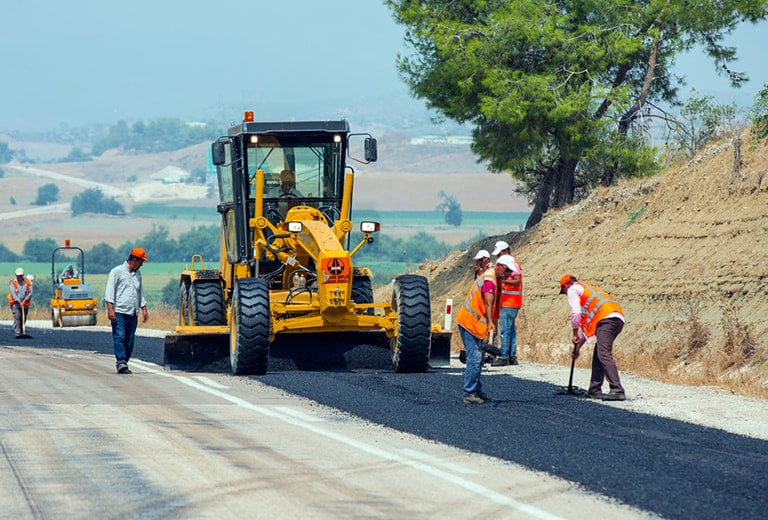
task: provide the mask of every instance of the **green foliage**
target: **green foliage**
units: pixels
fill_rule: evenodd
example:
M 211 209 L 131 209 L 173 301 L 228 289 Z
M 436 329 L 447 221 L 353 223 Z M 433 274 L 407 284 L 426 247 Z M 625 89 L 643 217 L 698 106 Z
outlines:
M 447 194 L 441 189 L 438 194 L 443 200 L 436 208 L 437 211 L 444 213 L 445 223 L 458 227 L 461 226 L 463 218 L 463 213 L 460 204 L 456 198 Z
M 165 305 L 174 308 L 178 308 L 179 298 L 179 279 L 171 279 L 164 287 L 163 285 L 160 295 L 161 302 Z
M 76 146 L 71 149 L 69 154 L 65 158 L 60 161 L 62 162 L 84 162 L 91 161 L 92 157 L 81 149 Z
M 85 251 L 86 272 L 95 274 L 100 273 L 102 274 L 107 273 L 114 267 L 126 259 L 128 255 L 127 252 L 123 254 L 118 252 L 108 244 L 102 242 L 97 244 L 89 251 Z
M 52 238 L 31 238 L 26 241 L 23 248 L 23 255 L 25 259 L 35 262 L 50 262 L 52 252 L 59 244 Z
M 105 197 L 99 188 L 94 188 L 83 191 L 72 198 L 71 204 L 72 216 L 76 216 L 87 213 L 100 213 L 112 215 L 124 215 L 125 211 L 122 205 L 113 197 Z
M 53 296 L 53 287 L 51 279 L 50 281 L 50 276 L 38 275 L 35 281 L 32 300 L 34 305 L 36 305 L 42 308 L 49 307 L 49 303 Z
M 17 254 L 12 251 L 4 244 L 0 244 L 0 262 L 16 262 L 21 259 Z
M 120 248 L 127 251 L 137 246 L 146 248 L 148 256 L 152 261 L 158 262 L 181 261 L 180 255 L 178 255 L 178 244 L 175 239 L 170 238 L 170 233 L 167 226 L 153 223 L 150 231 L 143 237 L 133 243 L 126 243 Z
M 9 163 L 13 158 L 13 151 L 9 149 L 8 143 L 0 141 L 0 164 Z
M 629 212 L 627 222 L 624 227 L 627 227 L 632 224 L 644 214 L 648 206 L 645 206 Z
M 761 91 L 757 94 L 754 106 L 752 108 L 749 115 L 756 138 L 761 139 L 768 135 L 768 85 L 764 85 Z
M 58 200 L 59 190 L 58 186 L 54 184 L 49 183 L 39 187 L 36 200 L 32 203 L 35 205 L 42 206 L 47 205 Z
M 218 259 L 220 246 L 220 227 L 211 225 L 213 226 L 198 226 L 188 231 L 181 234 L 178 239 L 178 250 L 174 255 L 174 259 L 186 262 L 190 261 L 193 254 L 200 254 L 205 262 L 209 262 Z
M 216 139 L 220 133 L 219 126 L 211 123 L 199 124 L 189 124 L 179 119 L 163 118 L 148 122 L 138 121 L 131 125 L 124 121 L 120 121 L 109 129 L 107 136 L 95 144 L 93 148 L 93 154 L 98 156 L 108 149 L 119 148 L 144 153 L 152 153 L 176 150 L 189 146 Z
M 696 91 L 693 90 L 689 99 L 681 109 L 679 118 L 673 126 L 675 146 L 688 158 L 692 158 L 707 142 L 718 137 L 732 129 L 737 110 L 735 103 L 727 104 L 719 104 L 714 101 L 714 97 L 710 95 L 696 97 Z
M 616 177 L 637 173 L 653 152 L 648 143 L 635 137 L 629 152 L 621 152 L 634 127 L 643 127 L 645 116 L 654 115 L 654 101 L 676 102 L 678 78 L 668 72 L 677 54 L 698 44 L 735 86 L 745 81 L 745 76 L 726 67 L 736 57 L 735 49 L 722 45 L 722 39 L 742 21 L 757 22 L 765 18 L 768 0 L 689 3 L 617 0 L 600 0 L 592 2 L 564 2 L 549 0 L 518 0 L 514 2 L 478 0 L 458 2 L 450 0 L 385 0 L 398 22 L 405 26 L 409 52 L 399 58 L 397 67 L 412 93 L 444 117 L 474 126 L 472 150 L 495 171 L 507 171 L 522 183 L 522 191 L 535 204 L 527 226 L 537 223 L 550 206 L 561 207 L 598 184 L 610 184 Z M 598 170 L 579 164 L 586 159 L 599 166 Z
M 398 238 L 393 238 L 385 234 L 379 234 L 373 244 L 363 247 L 356 256 L 362 259 L 386 260 L 392 262 L 399 262 L 412 265 L 417 265 L 429 259 L 444 257 L 452 248 L 445 243 L 422 231 L 406 239 Z M 352 235 L 352 244 L 360 242 L 362 235 L 355 231 Z

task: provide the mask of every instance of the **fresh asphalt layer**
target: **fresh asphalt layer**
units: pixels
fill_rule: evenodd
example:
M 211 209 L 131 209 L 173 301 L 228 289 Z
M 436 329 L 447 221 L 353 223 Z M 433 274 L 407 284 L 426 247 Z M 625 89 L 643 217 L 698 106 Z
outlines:
M 577 483 L 582 489 L 614 498 L 626 504 L 672 519 L 764 518 L 768 500 L 764 485 L 768 477 L 768 442 L 679 421 L 623 410 L 619 405 L 607 406 L 566 395 L 557 395 L 555 385 L 517 378 L 508 374 L 483 375 L 484 389 L 495 400 L 485 405 L 462 404 L 462 368 L 433 369 L 423 374 L 395 374 L 387 367 L 388 351 L 377 347 L 364 347 L 342 351 L 329 356 L 337 366 L 311 370 L 306 357 L 299 364 L 275 351 L 266 376 L 249 376 L 263 383 L 381 425 L 477 453 L 492 456 Z M 10 326 L 0 326 L 0 345 L 68 349 L 111 354 L 111 337 L 108 331 L 88 328 L 58 330 L 27 328 L 33 339 L 15 340 Z M 161 337 L 137 336 L 134 358 L 162 365 L 164 343 Z M 226 362 L 205 368 L 219 372 L 227 371 Z M 114 370 L 113 364 L 106 364 L 104 370 Z M 312 342 L 312 349 L 325 347 Z

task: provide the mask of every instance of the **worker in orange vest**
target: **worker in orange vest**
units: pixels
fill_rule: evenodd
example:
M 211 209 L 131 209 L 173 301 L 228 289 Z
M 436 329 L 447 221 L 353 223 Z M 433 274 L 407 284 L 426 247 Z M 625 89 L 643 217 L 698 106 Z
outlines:
M 33 290 L 30 280 L 24 277 L 24 272 L 23 268 L 19 267 L 15 271 L 15 278 L 11 280 L 9 287 L 10 291 L 7 297 L 13 314 L 13 328 L 16 340 L 22 337 L 23 327 L 23 323 L 25 323 L 31 301 Z
M 493 319 L 493 307 L 496 290 L 496 279 L 500 277 L 506 277 L 514 266 L 514 262 L 507 254 L 498 259 L 494 267 L 488 266 L 485 271 L 474 279 L 466 297 L 458 312 L 456 319 L 460 336 L 466 352 L 466 364 L 464 376 L 464 388 L 463 399 L 465 404 L 482 404 L 492 399 L 483 392 L 480 378 L 483 359 L 483 351 L 482 346 L 488 337 L 493 335 L 494 328 Z
M 574 346 L 572 357 L 578 359 L 581 346 L 596 337 L 596 345 L 593 353 L 591 379 L 588 391 L 585 397 L 613 401 L 622 401 L 626 399 L 625 391 L 621 383 L 617 367 L 612 354 L 613 346 L 615 339 L 625 326 L 623 311 L 613 297 L 598 288 L 579 281 L 572 274 L 566 274 L 560 278 L 560 294 L 566 294 L 571 311 L 572 342 Z M 602 391 L 602 384 L 607 378 L 611 391 L 605 395 Z
M 522 270 L 517 259 L 511 255 L 510 246 L 506 241 L 497 241 L 492 255 L 497 256 L 508 255 L 513 259 L 515 267 L 506 278 L 497 280 L 497 291 L 494 314 L 494 319 L 498 324 L 498 335 L 500 339 L 500 345 L 501 355 L 490 366 L 498 366 L 518 365 L 517 348 L 516 319 L 522 304 L 523 285 Z

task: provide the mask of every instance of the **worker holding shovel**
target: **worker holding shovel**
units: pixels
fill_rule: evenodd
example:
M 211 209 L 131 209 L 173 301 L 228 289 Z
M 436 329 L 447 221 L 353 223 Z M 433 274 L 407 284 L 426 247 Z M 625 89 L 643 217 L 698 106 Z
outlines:
M 9 287 L 10 291 L 7 297 L 13 314 L 13 328 L 15 335 L 15 339 L 30 338 L 26 333 L 26 320 L 33 292 L 33 286 L 30 280 L 24 277 L 24 268 L 18 267 L 15 272 L 15 278 L 10 282 Z
M 586 341 L 596 337 L 596 344 L 593 354 L 590 386 L 584 397 L 612 401 L 624 401 L 626 397 L 612 353 L 614 341 L 624 327 L 624 316 L 622 310 L 614 298 L 597 287 L 579 281 L 569 273 L 560 278 L 560 294 L 566 294 L 571 311 L 572 342 L 574 346 L 572 356 L 574 360 L 579 357 L 580 349 Z M 610 393 L 602 393 L 603 382 L 607 379 L 610 387 Z

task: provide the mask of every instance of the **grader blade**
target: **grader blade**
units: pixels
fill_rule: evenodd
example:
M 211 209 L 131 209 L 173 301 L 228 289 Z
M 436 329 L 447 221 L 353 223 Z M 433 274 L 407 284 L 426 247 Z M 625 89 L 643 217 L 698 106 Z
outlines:
M 431 368 L 446 367 L 450 367 L 451 341 L 451 337 L 452 335 L 450 331 L 433 332 L 432 331 L 431 339 L 429 365 Z
M 229 357 L 229 336 L 225 334 L 208 334 L 192 335 L 171 333 L 166 336 L 164 348 L 164 365 L 166 370 L 198 371 L 211 364 Z

